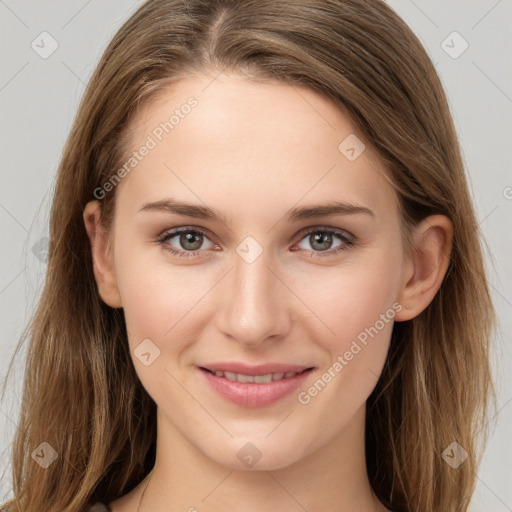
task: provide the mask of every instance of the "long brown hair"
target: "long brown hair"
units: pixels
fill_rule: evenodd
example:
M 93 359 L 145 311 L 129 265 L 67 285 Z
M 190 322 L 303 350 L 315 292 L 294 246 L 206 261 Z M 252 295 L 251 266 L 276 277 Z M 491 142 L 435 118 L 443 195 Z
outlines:
M 261 79 L 304 85 L 335 102 L 352 119 L 386 165 L 389 179 L 398 194 L 403 227 L 408 233 L 418 221 L 435 212 L 448 216 L 454 224 L 454 236 L 450 264 L 441 288 L 425 311 L 414 319 L 394 324 L 388 359 L 378 384 L 367 401 L 366 456 L 371 485 L 382 502 L 394 511 L 421 512 L 459 512 L 466 509 L 473 492 L 486 429 L 486 414 L 493 392 L 489 360 L 489 342 L 496 320 L 483 265 L 483 242 L 468 189 L 459 144 L 443 88 L 434 67 L 417 37 L 383 0 L 148 0 L 125 22 L 106 49 L 88 85 L 63 152 L 51 210 L 49 256 L 46 279 L 38 307 L 19 344 L 29 339 L 21 412 L 12 450 L 14 499 L 5 504 L 3 510 L 31 512 L 79 511 L 96 500 L 108 503 L 129 492 L 151 469 L 155 460 L 156 406 L 140 383 L 131 360 L 122 309 L 113 309 L 100 300 L 93 274 L 90 245 L 81 215 L 86 205 L 126 159 L 126 135 L 139 106 L 174 81 L 193 73 L 230 71 Z M 467 460 L 456 470 L 444 461 L 441 453 L 455 441 L 469 454 Z M 45 441 L 59 456 L 46 470 L 34 462 L 31 454 Z M 114 215 L 115 187 L 102 200 L 102 222 L 107 230 Z

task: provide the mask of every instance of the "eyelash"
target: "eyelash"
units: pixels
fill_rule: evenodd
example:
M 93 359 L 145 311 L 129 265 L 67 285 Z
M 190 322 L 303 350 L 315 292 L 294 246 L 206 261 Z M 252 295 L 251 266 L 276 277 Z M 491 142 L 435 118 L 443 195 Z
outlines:
M 323 251 L 311 251 L 316 257 L 332 256 L 342 251 L 345 251 L 356 245 L 356 238 L 351 234 L 347 232 L 330 228 L 318 227 L 314 227 L 302 234 L 299 242 L 313 233 L 326 233 L 334 235 L 344 243 L 334 249 Z M 202 250 L 190 251 L 181 251 L 173 248 L 165 242 L 183 233 L 189 233 L 200 234 L 208 238 L 207 232 L 199 228 L 186 228 L 179 228 L 169 231 L 163 233 L 156 238 L 156 241 L 166 250 L 178 257 L 193 257 L 198 255 Z

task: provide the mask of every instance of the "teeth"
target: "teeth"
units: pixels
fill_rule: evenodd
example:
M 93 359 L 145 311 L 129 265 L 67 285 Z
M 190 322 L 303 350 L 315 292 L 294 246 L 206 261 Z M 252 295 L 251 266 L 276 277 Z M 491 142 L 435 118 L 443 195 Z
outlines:
M 253 378 L 253 382 L 258 383 L 268 383 L 272 382 L 273 378 L 273 376 L 272 374 L 268 374 L 266 375 L 258 376 L 254 376 Z M 278 379 L 273 379 L 276 380 Z
M 258 376 L 254 376 L 239 374 L 232 372 L 215 371 L 214 374 L 218 377 L 223 377 L 228 379 L 228 380 L 241 382 L 242 383 L 269 383 L 273 381 L 281 380 L 284 378 L 289 378 L 303 372 L 290 372 L 282 373 L 282 372 Z

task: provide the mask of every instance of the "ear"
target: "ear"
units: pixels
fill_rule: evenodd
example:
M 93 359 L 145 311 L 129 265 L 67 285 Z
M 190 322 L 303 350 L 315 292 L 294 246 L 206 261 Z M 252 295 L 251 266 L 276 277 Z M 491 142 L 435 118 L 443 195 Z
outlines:
M 100 219 L 101 206 L 98 200 L 88 202 L 83 213 L 83 217 L 88 236 L 91 244 L 94 275 L 98 287 L 98 291 L 101 298 L 106 304 L 114 308 L 122 307 L 121 298 L 118 289 L 114 270 L 113 259 L 111 252 L 108 235 L 101 224 Z
M 398 302 L 403 305 L 402 310 L 395 315 L 395 321 L 402 321 L 409 320 L 419 315 L 431 302 L 441 286 L 449 265 L 453 238 L 453 226 L 451 220 L 443 215 L 432 215 L 420 222 L 416 227 L 413 234 L 413 243 L 412 256 L 407 256 L 403 271 L 402 286 L 399 293 Z

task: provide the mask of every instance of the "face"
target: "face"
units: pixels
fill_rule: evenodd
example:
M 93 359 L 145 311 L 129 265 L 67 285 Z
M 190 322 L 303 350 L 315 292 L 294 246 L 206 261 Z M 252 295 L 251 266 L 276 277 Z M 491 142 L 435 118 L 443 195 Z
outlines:
M 134 121 L 130 148 L 137 153 L 116 189 L 116 210 L 112 236 L 112 267 L 120 304 L 124 311 L 133 361 L 141 382 L 158 406 L 160 428 L 171 429 L 209 458 L 227 467 L 247 469 L 242 450 L 262 454 L 257 469 L 283 468 L 342 438 L 364 409 L 365 402 L 375 386 L 386 358 L 395 315 L 403 306 L 397 302 L 403 278 L 404 259 L 397 202 L 391 187 L 378 170 L 379 162 L 358 130 L 337 107 L 311 90 L 278 82 L 255 82 L 241 76 L 222 75 L 214 80 L 204 75 L 179 82 L 144 106 Z M 299 376 L 272 383 L 232 383 L 226 375 L 217 377 L 199 368 L 238 362 L 252 367 L 272 363 L 312 369 Z M 318 207 L 337 206 L 332 212 Z

